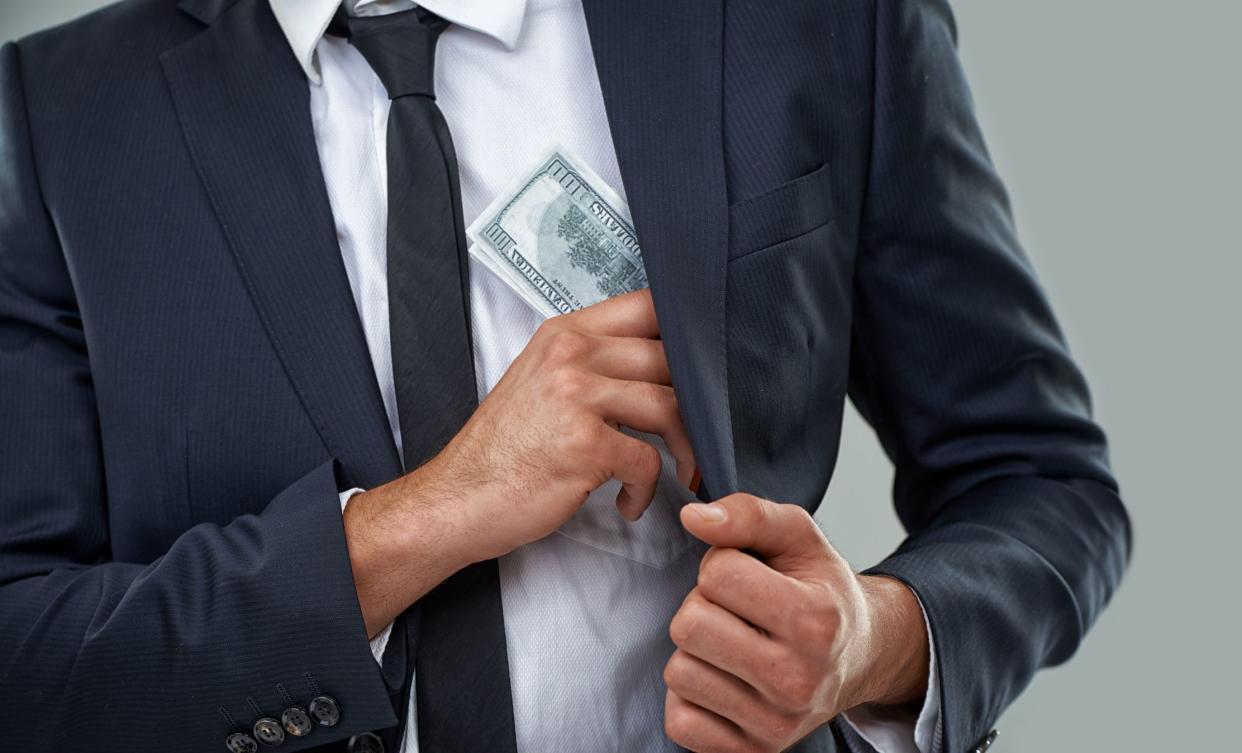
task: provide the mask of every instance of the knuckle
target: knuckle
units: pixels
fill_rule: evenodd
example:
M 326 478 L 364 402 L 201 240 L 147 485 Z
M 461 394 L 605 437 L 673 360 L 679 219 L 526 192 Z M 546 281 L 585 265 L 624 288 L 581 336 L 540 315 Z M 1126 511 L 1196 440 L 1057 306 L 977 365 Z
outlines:
M 591 338 L 584 333 L 570 329 L 561 328 L 550 334 L 546 340 L 545 359 L 553 363 L 576 363 L 591 349 Z
M 782 506 L 789 509 L 789 512 L 794 519 L 795 525 L 802 526 L 809 526 L 818 529 L 811 514 L 804 508 L 799 505 L 786 504 Z M 777 503 L 769 502 L 769 506 Z
M 797 613 L 795 619 L 795 629 L 804 643 L 822 648 L 830 645 L 834 642 L 839 622 L 837 606 L 830 603 L 825 605 L 805 605 Z
M 670 638 L 674 644 L 680 647 L 685 645 L 697 631 L 702 621 L 702 610 L 696 599 L 689 597 L 670 622 L 669 631 Z
M 725 554 L 717 550 L 716 555 L 705 557 L 700 566 L 698 584 L 706 594 L 718 594 L 729 591 L 736 583 L 737 577 Z
M 729 508 L 731 516 L 735 516 L 752 526 L 762 525 L 769 512 L 766 506 L 773 503 L 749 493 L 739 492 L 718 500 Z
M 562 436 L 566 454 L 576 457 L 581 457 L 595 452 L 600 440 L 600 425 L 593 421 L 585 418 L 579 418 L 571 423 L 569 427 L 564 430 Z
M 675 404 L 675 399 L 671 398 L 671 387 L 645 382 L 637 382 L 630 385 L 630 395 L 637 403 L 641 404 L 663 428 L 674 426 L 674 420 L 677 416 Z
M 664 385 L 651 384 L 649 388 L 653 401 L 657 403 L 662 411 L 670 414 L 677 415 L 678 407 L 676 396 L 672 387 Z
M 580 401 L 587 389 L 589 379 L 588 375 L 576 368 L 568 367 L 561 367 L 550 371 L 548 378 L 548 385 L 551 392 L 550 397 L 555 400 L 576 403 Z
M 780 707 L 789 712 L 800 713 L 809 708 L 813 702 L 817 687 L 816 680 L 797 657 L 791 651 L 785 650 L 786 656 L 773 662 L 774 671 L 768 675 L 768 689 L 773 701 Z
M 836 632 L 834 626 L 828 621 L 811 614 L 804 614 L 800 627 L 802 636 L 807 643 L 822 649 L 831 645 L 834 641 Z
M 760 526 L 765 525 L 774 511 L 772 508 L 773 503 L 765 499 L 748 494 L 743 496 L 743 505 L 752 517 L 755 524 Z
M 556 333 L 564 329 L 567 317 L 561 316 L 548 318 L 540 324 L 536 330 L 534 339 L 542 340 L 546 340 Z
M 676 668 L 675 668 L 672 659 L 666 664 L 662 674 L 662 679 L 667 689 L 676 690 L 680 685 L 680 677 Z
M 821 621 L 835 632 L 845 623 L 846 613 L 842 604 L 838 599 L 830 598 L 824 601 L 819 609 Z
M 684 688 L 690 668 L 689 663 L 684 654 L 680 652 L 675 652 L 665 666 L 663 674 L 663 678 L 666 685 L 669 689 L 673 689 Z
M 693 618 L 686 615 L 683 610 L 678 612 L 670 622 L 669 629 L 669 634 L 670 638 L 675 645 L 680 647 L 684 646 L 693 632 Z
M 664 723 L 665 733 L 671 741 L 686 744 L 690 741 L 693 730 L 693 718 L 687 710 L 679 706 L 666 710 Z
M 809 708 L 814 700 L 815 684 L 806 672 L 799 671 L 785 673 L 777 681 L 778 700 L 782 707 L 790 711 L 799 712 Z
M 661 461 L 659 453 L 654 447 L 643 442 L 641 447 L 636 449 L 636 455 L 635 459 L 636 467 L 643 476 L 653 483 L 658 480 L 661 468 Z

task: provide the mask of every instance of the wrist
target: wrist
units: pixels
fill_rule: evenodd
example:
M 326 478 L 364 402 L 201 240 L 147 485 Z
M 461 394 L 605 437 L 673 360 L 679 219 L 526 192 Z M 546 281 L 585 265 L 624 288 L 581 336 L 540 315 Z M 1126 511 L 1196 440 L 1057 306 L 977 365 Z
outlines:
M 414 487 L 411 493 L 415 506 L 434 510 L 438 534 L 437 546 L 442 550 L 442 554 L 453 566 L 453 572 L 475 563 L 503 556 L 524 541 L 511 544 L 504 537 L 512 525 L 496 521 L 496 511 L 507 509 L 505 504 L 513 496 L 479 466 L 462 458 L 451 443 L 438 455 L 401 481 Z
M 915 593 L 901 581 L 884 576 L 859 576 L 869 615 L 869 671 L 864 674 L 866 679 L 854 705 L 866 704 L 893 707 L 918 704 L 923 701 L 927 688 L 930 659 L 930 649 L 926 624 L 922 608 Z
M 458 524 L 452 518 L 452 501 L 437 493 L 434 484 L 416 472 L 351 498 L 343 511 L 343 523 L 356 588 L 368 636 L 373 637 L 407 608 L 441 582 L 471 562 Z

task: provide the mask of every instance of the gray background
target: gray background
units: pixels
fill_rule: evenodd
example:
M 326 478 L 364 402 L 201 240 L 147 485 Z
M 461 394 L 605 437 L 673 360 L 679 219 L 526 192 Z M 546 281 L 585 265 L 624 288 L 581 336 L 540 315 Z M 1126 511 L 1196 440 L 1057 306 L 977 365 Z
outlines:
M 1242 375 L 1239 333 L 1242 311 L 1235 293 L 1242 249 L 1235 228 L 1240 211 L 1242 108 L 1242 5 L 1233 0 L 1184 0 L 1176 3 L 1062 0 L 1016 3 L 999 0 L 957 0 L 961 51 L 995 160 L 1010 187 L 1022 236 L 1094 388 L 1097 415 L 1111 436 L 1114 463 L 1136 526 L 1136 550 L 1126 582 L 1071 664 L 1043 673 L 1000 722 L 999 753 L 1050 751 L 1156 751 L 1236 749 L 1240 625 L 1234 543 L 1242 522 L 1236 480 L 1242 407 L 1236 391 Z M 867 426 L 850 413 L 837 474 L 821 522 L 839 548 L 860 568 L 879 559 L 899 541 L 901 532 L 887 502 L 891 470 Z M 101 5 L 93 0 L 0 0 L 0 38 L 14 38 Z

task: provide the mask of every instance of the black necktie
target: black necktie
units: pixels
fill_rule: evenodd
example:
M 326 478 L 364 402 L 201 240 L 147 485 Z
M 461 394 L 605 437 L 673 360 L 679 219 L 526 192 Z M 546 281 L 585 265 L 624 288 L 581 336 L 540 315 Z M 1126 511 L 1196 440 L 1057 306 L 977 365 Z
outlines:
M 375 70 L 391 100 L 387 132 L 388 197 L 387 264 L 391 350 L 405 468 L 412 471 L 440 451 L 471 415 L 477 402 L 469 328 L 467 256 L 456 159 L 448 126 L 435 101 L 433 78 L 436 41 L 448 22 L 421 8 L 375 17 L 345 18 L 349 40 Z M 421 753 L 478 752 L 515 753 L 516 747 L 497 562 L 490 559 L 459 571 L 423 598 L 412 610 L 419 613 L 418 629 L 406 629 L 415 663 L 418 740 Z M 332 31 L 341 30 L 340 15 Z

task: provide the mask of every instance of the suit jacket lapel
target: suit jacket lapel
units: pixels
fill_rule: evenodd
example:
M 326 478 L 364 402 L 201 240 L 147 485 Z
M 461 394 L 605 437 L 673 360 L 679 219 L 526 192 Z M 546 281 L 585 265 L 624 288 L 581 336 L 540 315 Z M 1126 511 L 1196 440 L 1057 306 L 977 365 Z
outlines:
M 706 489 L 717 497 L 738 490 L 727 389 L 725 307 L 728 218 L 722 131 L 723 0 L 584 0 L 585 12 L 619 166 L 641 244 L 678 399 L 689 430 Z
M 186 11 L 211 24 L 207 30 L 160 56 L 189 149 L 270 339 L 330 453 L 341 463 L 347 483 L 370 488 L 399 475 L 401 468 L 340 254 L 310 118 L 308 84 L 266 2 L 252 0 L 230 6 L 220 0 L 188 0 Z

